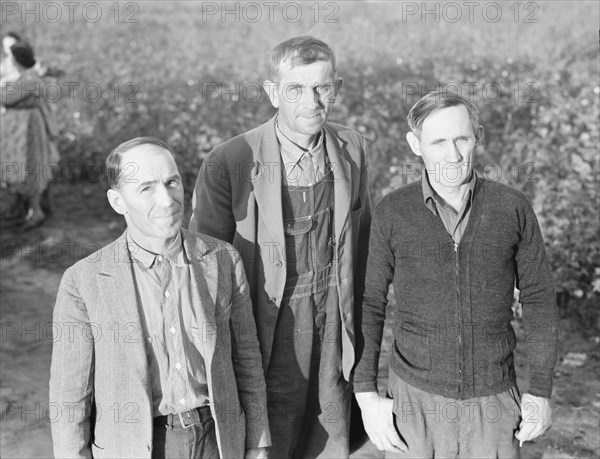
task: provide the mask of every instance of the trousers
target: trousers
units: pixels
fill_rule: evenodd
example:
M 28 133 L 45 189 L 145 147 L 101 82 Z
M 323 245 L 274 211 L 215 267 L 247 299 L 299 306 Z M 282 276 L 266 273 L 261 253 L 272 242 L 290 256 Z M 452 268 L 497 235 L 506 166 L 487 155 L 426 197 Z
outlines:
M 191 411 L 184 421 L 190 427 L 184 428 L 177 415 L 160 417 L 160 423 L 155 417 L 153 429 L 153 442 L 152 459 L 220 459 L 215 429 L 215 424 L 208 405 Z M 172 418 L 172 421 L 164 422 L 162 418 Z
M 394 453 L 386 452 L 386 458 L 493 458 L 516 459 L 520 457 L 518 442 L 514 435 L 520 423 L 520 399 L 517 387 L 498 394 L 465 400 L 458 400 L 428 393 L 406 383 L 390 369 L 388 388 L 388 395 L 395 400 L 393 409 L 395 426 L 408 447 L 407 453 Z

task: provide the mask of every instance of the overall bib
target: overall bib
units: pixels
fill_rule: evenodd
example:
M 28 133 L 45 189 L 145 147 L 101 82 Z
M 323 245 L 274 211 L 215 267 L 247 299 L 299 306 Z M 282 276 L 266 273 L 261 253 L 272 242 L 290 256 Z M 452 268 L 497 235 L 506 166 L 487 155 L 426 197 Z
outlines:
M 270 427 L 273 445 L 270 449 L 270 457 L 281 458 L 348 457 L 351 389 L 342 374 L 341 321 L 336 283 L 337 258 L 333 228 L 334 202 L 333 172 L 329 170 L 319 182 L 310 186 L 289 186 L 284 178 L 282 189 L 282 205 L 286 246 L 287 278 L 275 332 L 272 355 L 266 377 Z

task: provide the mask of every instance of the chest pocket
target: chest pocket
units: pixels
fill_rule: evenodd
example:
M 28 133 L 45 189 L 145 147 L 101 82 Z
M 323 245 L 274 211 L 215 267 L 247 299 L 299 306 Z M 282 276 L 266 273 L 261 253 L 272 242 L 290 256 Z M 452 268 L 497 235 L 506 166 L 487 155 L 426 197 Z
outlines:
M 284 221 L 284 229 L 286 236 L 295 236 L 305 234 L 310 231 L 313 225 L 313 221 L 312 216 L 308 216 L 295 219 L 289 219 Z
M 333 208 L 327 207 L 310 216 L 284 220 L 284 230 L 286 245 L 286 256 L 288 273 L 289 277 L 299 276 L 321 270 L 331 264 L 333 252 L 332 216 Z
M 311 230 L 314 222 L 312 216 L 307 216 L 294 219 L 290 219 L 284 220 L 284 228 L 286 248 L 286 256 L 288 276 L 296 276 L 310 272 L 310 262 L 309 258 L 310 238 L 309 233 Z

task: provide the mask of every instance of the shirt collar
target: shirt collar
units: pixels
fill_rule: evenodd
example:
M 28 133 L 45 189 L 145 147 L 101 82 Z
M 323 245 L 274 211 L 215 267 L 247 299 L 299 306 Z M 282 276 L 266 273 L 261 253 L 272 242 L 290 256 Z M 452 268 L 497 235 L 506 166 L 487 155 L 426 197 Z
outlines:
M 320 169 L 323 170 L 324 163 L 325 161 L 323 151 L 324 153 L 324 142 L 325 134 L 323 129 L 319 132 L 312 148 L 304 148 L 294 142 L 285 135 L 280 128 L 278 122 L 278 116 L 275 121 L 276 135 L 282 149 L 286 151 L 287 155 L 293 160 L 295 165 L 299 161 L 305 153 L 309 152 L 317 163 Z
M 431 186 L 426 169 L 423 166 L 422 171 L 422 181 L 421 179 L 423 196 L 425 205 L 436 215 L 438 214 L 436 206 L 436 203 L 440 203 L 442 199 Z M 469 178 L 467 195 L 469 200 L 469 204 L 472 205 L 473 197 L 477 180 L 477 174 L 475 170 L 472 170 L 471 178 Z
M 181 230 L 163 254 L 156 254 L 145 249 L 135 242 L 128 231 L 126 236 L 127 244 L 131 258 L 139 263 L 146 269 L 151 269 L 155 263 L 157 258 L 162 256 L 169 260 L 174 265 L 182 267 L 189 263 L 189 259 L 186 254 L 181 234 Z

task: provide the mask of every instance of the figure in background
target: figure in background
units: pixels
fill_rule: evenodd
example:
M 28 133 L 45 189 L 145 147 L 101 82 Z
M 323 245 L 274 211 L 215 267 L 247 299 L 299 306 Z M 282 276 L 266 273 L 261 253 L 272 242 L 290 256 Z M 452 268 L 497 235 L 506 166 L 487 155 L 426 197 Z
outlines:
M 49 104 L 44 98 L 41 90 L 43 82 L 34 68 L 36 63 L 33 50 L 30 45 L 21 41 L 11 46 L 7 60 L 17 71 L 19 75 L 15 81 L 6 81 L 1 85 L 0 104 L 7 109 L 0 117 L 2 135 L 0 149 L 3 164 L 1 182 L 11 191 L 23 196 L 27 203 L 27 209 L 22 229 L 29 230 L 41 225 L 45 220 L 50 208 L 48 187 L 56 170 L 59 156 L 56 144 L 57 131 Z
M 11 56 L 10 48 L 17 43 L 22 43 L 29 44 L 18 33 L 11 31 L 2 36 L 1 46 L 2 50 L 0 58 L 0 83 L 15 81 L 19 76 L 19 71 L 8 58 Z M 36 59 L 36 62 L 32 69 L 41 77 L 59 77 L 64 75 L 64 71 L 52 66 L 47 66 L 42 63 L 40 59 Z
M 10 48 L 14 45 L 22 41 L 20 35 L 14 32 L 8 32 L 2 39 L 2 53 L 0 59 L 0 83 L 15 81 L 19 78 L 19 71 L 11 58 L 12 54 Z

